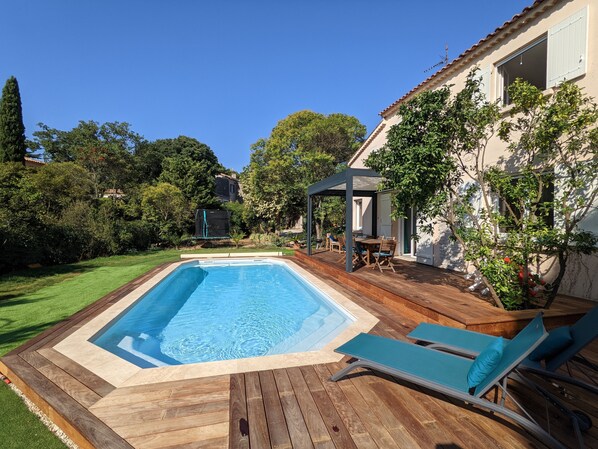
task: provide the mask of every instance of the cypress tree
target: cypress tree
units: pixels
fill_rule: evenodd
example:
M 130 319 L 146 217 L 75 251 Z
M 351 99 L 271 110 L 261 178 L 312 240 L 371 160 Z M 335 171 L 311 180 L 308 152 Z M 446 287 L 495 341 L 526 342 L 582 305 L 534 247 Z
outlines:
M 7 80 L 2 92 L 2 96 L 0 100 L 0 162 L 24 162 L 26 152 L 25 135 L 25 128 L 23 122 L 21 100 L 18 83 L 15 77 L 13 76 Z

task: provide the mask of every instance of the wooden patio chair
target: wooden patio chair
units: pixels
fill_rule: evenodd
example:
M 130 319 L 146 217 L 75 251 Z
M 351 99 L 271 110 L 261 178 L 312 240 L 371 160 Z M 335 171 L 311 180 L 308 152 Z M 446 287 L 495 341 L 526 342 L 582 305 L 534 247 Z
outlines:
M 392 260 L 394 258 L 394 254 L 397 242 L 392 239 L 383 239 L 380 244 L 378 251 L 373 253 L 375 265 L 382 273 L 384 269 L 390 269 L 394 272 L 396 272 Z
M 338 252 L 343 255 L 337 260 L 340 262 L 341 262 L 345 259 L 346 247 L 346 241 L 344 236 L 340 236 L 339 235 L 338 240 L 339 249 Z
M 328 235 L 328 244 L 327 248 L 331 251 L 335 251 L 341 253 L 341 248 L 342 246 L 340 242 L 340 238 L 338 239 L 336 238 L 332 235 Z
M 353 260 L 352 260 L 354 268 L 359 266 L 363 264 L 364 265 L 368 265 L 366 260 L 367 250 L 363 246 L 360 241 L 353 240 L 353 245 Z

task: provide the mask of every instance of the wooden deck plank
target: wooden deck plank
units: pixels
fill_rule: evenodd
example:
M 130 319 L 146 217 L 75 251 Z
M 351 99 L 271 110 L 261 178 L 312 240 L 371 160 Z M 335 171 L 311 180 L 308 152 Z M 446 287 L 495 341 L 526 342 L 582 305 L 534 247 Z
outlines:
M 336 407 L 312 366 L 305 366 L 300 369 L 314 399 L 334 443 L 337 447 L 350 448 L 356 448 L 356 440 L 353 435 L 357 436 L 361 445 L 364 449 L 371 448 L 376 446 L 365 430 L 361 422 L 357 416 L 353 414 L 349 404 L 344 401 L 343 405 L 347 405 L 342 412 Z M 353 434 L 345 425 L 344 421 L 341 417 L 341 413 L 354 419 L 348 420 Z
M 299 405 L 287 373 L 285 369 L 278 369 L 273 371 L 274 376 L 282 408 L 286 419 L 287 427 L 292 444 L 294 449 L 313 449 L 313 444 L 311 440 L 307 426 L 305 422 Z
M 101 397 L 78 380 L 67 373 L 44 357 L 36 351 L 32 351 L 21 355 L 22 358 L 33 367 L 79 403 L 86 408 L 88 408 L 97 402 Z
M 207 382 L 200 379 L 186 380 L 183 387 L 173 387 L 168 384 L 163 384 L 161 389 L 157 389 L 153 388 L 146 391 L 142 388 L 138 388 L 133 392 L 123 395 L 118 390 L 104 397 L 98 407 L 104 408 L 113 405 L 122 407 L 152 401 L 161 401 L 169 399 L 183 398 L 193 395 L 203 395 L 218 394 L 228 389 L 230 382 L 228 376 L 223 376 L 212 381 Z
M 97 448 L 104 447 L 114 449 L 131 449 L 131 445 L 121 438 L 111 429 L 80 404 L 44 376 L 37 370 L 18 356 L 12 356 L 4 359 L 6 365 L 9 369 L 6 374 L 19 389 L 62 429 L 66 431 L 73 441 L 82 448 Z
M 347 429 L 352 436 L 369 434 L 368 430 L 357 413 L 348 401 L 338 383 L 330 381 L 330 373 L 325 365 L 317 365 L 313 367 L 319 379 L 327 393 L 342 419 Z
M 256 372 L 245 373 L 245 382 L 248 420 L 249 426 L 249 434 L 250 446 L 256 448 L 267 448 L 271 446 L 263 400 L 259 378 L 259 374 Z
M 43 348 L 37 351 L 37 352 L 85 385 L 100 396 L 103 397 L 115 390 L 115 387 L 111 384 L 65 356 L 61 353 L 52 348 Z
M 335 446 L 329 433 L 327 427 L 313 398 L 299 368 L 290 368 L 286 370 L 304 419 L 309 433 L 315 448 L 326 448 L 334 449 Z
M 270 438 L 272 448 L 279 449 L 285 449 L 292 448 L 291 442 L 278 392 L 272 371 L 260 371 L 259 376 L 264 405 Z
M 241 374 L 234 374 L 230 376 L 230 409 L 229 413 L 230 417 L 229 422 L 229 449 L 249 449 L 249 429 L 244 376 Z
M 229 422 L 229 410 L 222 410 L 210 413 L 203 413 L 182 417 L 178 417 L 150 420 L 147 419 L 140 423 L 129 424 L 128 421 L 121 420 L 121 424 L 112 427 L 119 435 L 126 439 L 148 435 L 171 432 L 178 430 L 209 426 L 216 424 L 225 423 Z
M 133 447 L 147 449 L 156 449 L 169 448 L 173 446 L 182 445 L 192 443 L 197 446 L 201 447 L 203 440 L 208 440 L 217 439 L 221 441 L 227 440 L 228 432 L 228 422 L 205 426 L 197 427 L 156 434 L 146 435 L 138 437 L 133 437 L 128 440 Z
M 207 414 L 229 410 L 229 400 L 225 399 L 220 401 L 194 404 L 183 406 L 171 406 L 167 404 L 162 408 L 153 408 L 150 410 L 140 410 L 135 413 L 130 413 L 126 410 L 121 410 L 115 407 L 112 413 L 107 413 L 97 417 L 111 427 L 122 425 L 124 423 L 130 425 L 142 423 L 153 420 L 168 419 L 179 417 L 185 417 L 193 415 Z
M 343 385 L 343 381 L 348 382 L 359 392 L 362 400 L 366 403 L 368 408 L 376 417 L 388 432 L 399 447 L 413 449 L 423 449 L 426 447 L 419 444 L 406 429 L 401 421 L 396 419 L 392 412 L 392 407 L 388 407 L 385 402 L 379 400 L 376 394 L 371 390 L 370 383 L 367 377 L 371 375 L 368 371 L 355 371 L 348 376 L 338 381 L 342 388 L 348 388 Z M 333 371 L 337 371 L 346 365 L 342 363 L 331 365 L 337 368 Z
M 351 382 L 335 382 L 343 393 L 346 399 L 352 407 L 363 423 L 371 437 L 380 448 L 397 449 L 401 447 L 398 445 L 384 426 L 377 418 L 375 414 L 370 412 L 370 408 L 359 392 Z M 321 371 L 321 376 L 328 378 L 337 371 L 335 363 L 327 366 L 319 365 L 318 367 Z
M 113 403 L 105 406 L 102 398 L 96 403 L 89 410 L 102 419 L 106 416 L 111 416 L 116 413 L 120 413 L 124 416 L 133 413 L 145 412 L 149 410 L 160 410 L 184 407 L 214 402 L 229 401 L 229 391 L 219 391 L 217 392 L 198 395 L 177 397 L 168 399 L 156 400 L 149 402 L 138 402 L 121 407 L 117 404 Z
M 179 444 L 165 448 L 163 449 L 222 449 L 228 447 L 228 438 L 224 437 L 216 437 L 218 438 L 205 439 L 191 443 Z

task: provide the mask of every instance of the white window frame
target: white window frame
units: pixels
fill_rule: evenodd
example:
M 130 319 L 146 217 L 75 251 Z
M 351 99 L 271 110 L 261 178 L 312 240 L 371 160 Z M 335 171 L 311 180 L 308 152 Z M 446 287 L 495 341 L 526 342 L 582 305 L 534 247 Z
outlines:
M 361 199 L 355 199 L 354 202 L 355 218 L 355 222 L 356 230 L 362 230 L 363 228 L 363 200 Z
M 548 46 L 548 34 L 544 33 L 543 35 L 537 38 L 525 46 L 521 48 L 514 53 L 507 57 L 501 60 L 495 64 L 495 70 L 497 78 L 496 87 L 496 98 L 501 101 L 502 105 L 506 107 L 504 96 L 503 98 L 505 81 L 502 73 L 501 66 L 519 57 L 524 53 L 534 47 L 546 41 Z M 548 53 L 547 55 L 547 66 L 548 64 Z M 547 69 L 545 66 L 545 70 Z

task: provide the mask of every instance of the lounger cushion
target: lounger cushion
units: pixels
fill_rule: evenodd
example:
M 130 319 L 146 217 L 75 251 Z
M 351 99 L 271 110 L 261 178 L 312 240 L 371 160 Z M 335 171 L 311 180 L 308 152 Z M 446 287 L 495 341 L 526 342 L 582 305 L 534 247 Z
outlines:
M 498 365 L 503 355 L 504 342 L 502 337 L 499 337 L 489 344 L 475 359 L 468 373 L 467 378 L 469 389 L 477 387 Z
M 335 242 L 339 241 L 333 236 L 331 235 L 327 237 L 332 241 Z
M 563 350 L 573 343 L 570 326 L 564 326 L 552 330 L 549 332 L 549 336 L 530 354 L 529 359 L 533 361 L 538 361 L 547 359 Z

